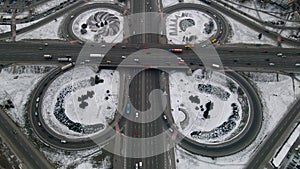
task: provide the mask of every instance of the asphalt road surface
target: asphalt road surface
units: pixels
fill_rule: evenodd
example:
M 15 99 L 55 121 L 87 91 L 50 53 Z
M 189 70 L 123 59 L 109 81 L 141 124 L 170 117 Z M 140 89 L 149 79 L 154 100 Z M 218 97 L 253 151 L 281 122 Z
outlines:
M 2 109 L 0 109 L 0 123 L 2 127 L 0 129 L 0 134 L 3 138 L 4 140 L 9 146 L 13 151 L 20 159 L 28 169 L 42 168 L 49 169 L 53 168 L 55 167 L 51 166 L 47 160 L 41 152 L 39 152 L 20 130 Z
M 243 46 L 239 47 L 235 46 L 224 46 L 222 47 L 217 47 L 216 50 L 218 53 L 223 65 L 237 70 L 241 69 L 245 71 L 246 67 L 249 70 L 267 70 L 286 71 L 286 72 L 298 70 L 300 68 L 295 66 L 296 63 L 300 63 L 300 49 L 294 48 L 259 47 L 247 46 Z M 80 44 L 72 44 L 65 42 L 48 41 L 49 45 L 45 47 L 43 42 L 31 42 L 26 43 L 22 42 L 14 43 L 0 43 L 1 46 L 0 51 L 0 62 L 7 63 L 19 62 L 38 63 L 57 63 L 57 57 L 64 57 L 69 54 L 73 59 L 75 61 L 82 47 Z M 144 45 L 136 44 L 126 45 L 126 49 L 121 49 L 122 43 L 112 48 L 103 59 L 103 64 L 109 59 L 113 65 L 117 65 L 122 61 L 120 53 L 123 55 L 127 56 L 137 51 L 136 46 L 144 47 Z M 202 62 L 192 50 L 184 50 L 183 53 L 175 54 L 185 60 L 186 63 L 191 66 L 203 66 Z M 158 48 L 166 50 L 172 47 L 175 48 L 183 48 L 183 46 L 177 45 L 178 46 L 164 45 L 152 45 L 150 44 L 146 47 L 153 48 Z M 51 54 L 54 58 L 51 60 L 47 60 L 43 58 L 43 54 Z M 283 58 L 276 55 L 281 52 L 287 57 Z M 160 65 L 169 66 L 165 63 L 168 61 L 159 62 Z M 141 65 L 148 65 L 145 63 L 138 63 Z M 274 66 L 270 66 L 269 63 L 274 63 Z M 178 67 L 177 63 L 174 64 Z
M 288 136 L 289 132 L 286 131 L 291 131 L 291 130 L 299 120 L 300 118 L 300 99 L 298 99 L 290 109 L 289 111 L 286 115 L 277 125 L 274 130 L 274 132 L 269 135 L 266 140 L 264 140 L 263 144 L 260 145 L 259 149 L 256 153 L 254 157 L 248 162 L 247 169 L 252 169 L 263 168 L 271 159 L 278 149 Z

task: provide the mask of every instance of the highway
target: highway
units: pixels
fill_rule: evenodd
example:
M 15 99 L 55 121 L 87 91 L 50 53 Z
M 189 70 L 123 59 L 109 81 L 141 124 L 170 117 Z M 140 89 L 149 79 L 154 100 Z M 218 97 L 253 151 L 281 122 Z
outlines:
M 244 70 L 246 69 L 256 71 L 266 71 L 271 70 L 289 72 L 297 71 L 296 63 L 300 63 L 300 49 L 294 48 L 261 47 L 249 46 L 243 47 L 233 46 L 222 46 L 216 48 L 222 62 L 223 66 L 232 68 L 236 70 Z M 30 41 L 31 42 L 3 43 L 0 42 L 1 47 L 0 50 L 0 62 L 5 63 L 12 63 L 17 62 L 57 64 L 57 57 L 64 57 L 69 54 L 73 59 L 75 61 L 82 47 L 80 44 L 71 44 L 67 42 L 47 41 L 50 44 L 45 48 L 43 44 L 44 41 L 40 42 Z M 121 49 L 122 43 L 112 48 L 104 58 L 102 63 L 105 64 L 106 60 L 110 60 L 112 65 L 117 65 L 122 61 L 120 53 L 123 55 L 127 56 L 137 51 L 136 46 L 143 46 L 139 44 L 130 44 L 126 45 L 126 49 Z M 192 50 L 184 50 L 183 53 L 175 54 L 185 60 L 186 63 L 192 67 L 197 66 L 203 66 L 202 62 Z M 175 48 L 183 48 L 182 45 L 173 46 L 171 45 L 159 45 L 149 44 L 148 47 L 153 48 L 158 48 L 166 50 L 172 47 Z M 43 54 L 51 54 L 54 58 L 51 60 L 47 60 L 43 58 Z M 168 66 L 165 61 L 157 61 L 157 64 Z M 286 56 L 286 58 L 278 57 L 277 54 L 281 52 Z M 275 63 L 275 66 L 269 66 L 270 62 Z M 43 46 L 43 51 L 38 49 Z M 146 63 L 140 63 L 142 66 Z
M 120 125 L 122 134 L 136 138 L 147 138 L 155 136 L 168 129 L 162 117 L 157 118 L 151 122 L 143 123 L 145 119 L 154 118 L 155 113 L 142 114 L 142 111 L 148 110 L 152 106 L 158 108 L 162 106 L 160 97 L 154 97 L 152 105 L 148 99 L 150 92 L 154 89 L 160 89 L 160 70 L 148 69 L 135 76 L 131 76 L 128 93 L 129 97 L 124 99 L 123 107 L 130 101 L 132 105 L 131 113 L 124 114 L 136 120 L 133 121 L 123 117 L 113 122 Z M 259 47 L 250 46 L 222 46 L 216 48 L 224 67 L 228 67 L 237 70 L 293 72 L 300 70 L 294 63 L 300 63 L 300 49 L 287 49 L 263 46 Z M 11 63 L 28 63 L 57 64 L 57 58 L 71 55 L 74 62 L 75 61 L 83 45 L 57 41 L 26 41 L 13 43 L 0 42 L 0 63 L 6 64 Z M 255 108 L 251 118 L 251 123 L 245 131 L 235 140 L 231 142 L 214 146 L 202 145 L 191 140 L 178 133 L 179 145 L 194 153 L 209 156 L 224 156 L 240 151 L 254 140 L 260 129 L 262 118 L 260 103 L 255 91 L 246 80 L 232 73 L 227 74 L 237 79 L 251 99 L 250 105 Z M 140 156 L 147 155 L 147 158 L 129 158 L 115 157 L 115 168 L 135 168 L 138 163 L 143 162 L 143 167 L 148 169 L 175 168 L 174 149 L 153 156 L 154 150 L 162 147 L 166 150 L 166 142 L 171 141 L 166 138 L 135 144 L 127 140 L 114 140 L 115 144 L 123 143 L 126 152 L 130 149 L 131 156 Z M 32 112 L 41 110 L 40 105 L 36 108 L 36 97 L 43 97 L 43 92 L 51 82 L 50 76 L 59 76 L 62 72 L 58 68 L 45 77 L 34 92 L 30 105 L 30 117 L 33 128 L 42 141 L 51 146 L 69 150 L 83 149 L 97 145 L 91 140 L 68 140 L 68 144 L 61 143 L 62 137 L 54 133 L 44 124 L 41 116 L 35 117 Z M 173 45 L 159 44 L 160 40 L 159 34 L 142 34 L 129 37 L 129 44 L 122 43 L 113 47 L 105 57 L 101 65 L 116 68 L 122 61 L 120 53 L 127 56 L 138 51 L 137 48 L 158 48 L 166 50 L 170 48 L 183 48 L 183 45 Z M 284 138 L 286 129 L 292 126 L 291 120 L 299 119 L 300 100 L 298 100 L 289 113 L 279 124 L 274 133 L 269 137 L 253 159 L 249 163 L 249 168 L 260 168 L 275 151 L 274 145 L 278 145 Z M 29 168 L 52 168 L 35 150 L 19 131 L 15 134 L 11 132 L 13 124 L 9 124 L 3 115 L 0 115 L 0 122 L 6 126 L 0 129 L 7 136 L 3 136 L 12 140 L 12 147 L 21 157 Z M 77 16 L 84 11 L 95 8 L 104 7 L 113 9 L 122 13 L 124 8 L 111 4 L 92 4 L 79 6 L 85 2 L 81 1 L 50 16 L 36 24 L 20 30 L 16 33 L 27 32 L 48 22 L 61 15 L 66 11 L 76 7 L 77 9 L 70 12 L 63 25 L 62 36 L 68 40 L 73 40 L 78 38 L 73 34 L 71 26 L 73 21 L 71 15 Z M 212 38 L 220 38 L 221 42 L 225 42 L 229 32 L 229 25 L 221 14 L 207 6 L 183 3 L 164 9 L 164 13 L 171 13 L 178 10 L 187 9 L 201 10 L 214 18 L 215 13 L 219 32 Z M 263 32 L 267 36 L 275 40 L 279 34 L 270 31 L 213 2 L 210 6 L 230 16 L 234 19 L 259 32 Z M 138 67 L 150 66 L 171 67 L 179 67 L 177 61 L 167 64 L 168 60 L 161 58 L 149 63 L 146 59 L 137 63 L 133 62 L 128 63 L 131 68 L 124 72 L 126 77 L 138 71 Z M 147 12 L 159 12 L 157 0 L 131 0 L 131 14 Z M 203 63 L 193 50 L 185 50 L 177 55 L 185 60 L 186 64 L 193 69 L 203 67 Z M 147 15 L 141 19 L 138 25 L 133 32 L 147 32 L 148 27 L 155 24 L 152 18 Z M 112 130 L 107 130 L 95 139 L 102 144 L 109 141 L 116 131 Z M 286 38 L 284 43 L 300 46 L 298 42 Z M 43 58 L 43 54 L 52 54 L 53 60 L 47 60 Z M 0 34 L 0 38 L 7 38 L 11 33 Z M 285 59 L 276 55 L 281 52 L 287 57 Z M 23 140 L 26 145 L 22 147 L 18 140 Z M 164 112 L 169 118 L 171 125 L 170 112 Z M 38 126 L 38 122 L 42 122 L 42 126 Z M 50 43 L 44 47 L 44 42 Z M 125 44 L 127 49 L 121 48 Z M 274 62 L 274 66 L 269 65 Z
M 3 139 L 3 140 L 12 150 L 15 153 L 25 166 L 25 168 L 31 169 L 39 168 L 41 168 L 50 169 L 55 167 L 53 165 L 52 167 L 43 154 L 39 151 L 37 149 L 28 139 L 23 133 L 16 125 L 7 114 L 7 113 L 0 109 L 0 123 L 1 125 L 0 130 L 0 134 Z
M 274 129 L 272 133 L 270 133 L 260 146 L 254 157 L 249 161 L 247 165 L 247 169 L 252 169 L 263 168 L 271 159 L 279 148 L 290 134 L 289 131 L 293 130 L 292 129 L 299 120 L 300 118 L 300 99 L 298 99 L 289 110 L 289 111 L 286 116 L 281 119 L 281 120 Z M 275 113 L 277 112 L 272 112 Z

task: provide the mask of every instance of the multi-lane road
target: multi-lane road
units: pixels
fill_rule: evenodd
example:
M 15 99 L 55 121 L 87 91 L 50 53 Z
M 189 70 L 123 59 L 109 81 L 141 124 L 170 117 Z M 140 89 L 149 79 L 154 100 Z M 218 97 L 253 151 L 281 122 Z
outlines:
M 148 99 L 150 92 L 154 89 L 160 89 L 160 76 L 161 72 L 157 70 L 149 69 L 133 77 L 130 83 L 128 92 L 129 98 L 125 100 L 124 105 L 130 103 L 133 107 L 127 115 L 133 117 L 134 121 L 122 117 L 119 122 L 123 134 L 129 137 L 145 138 L 152 137 L 161 133 L 166 129 L 165 122 L 161 116 L 152 122 L 143 123 L 143 120 L 154 117 L 155 113 L 151 113 L 143 114 L 142 112 L 153 106 L 160 107 L 160 97 L 151 98 L 156 101 L 151 105 Z M 288 49 L 250 46 L 224 46 L 216 48 L 223 65 L 232 68 L 239 70 L 257 70 L 294 72 L 300 70 L 295 64 L 300 62 L 300 49 Z M 48 42 L 49 46 L 44 46 L 42 41 L 37 42 L 29 41 L 30 42 L 7 43 L 0 43 L 0 62 L 5 63 L 21 62 L 36 63 L 57 63 L 57 58 L 71 55 L 75 61 L 82 47 L 80 44 L 71 44 L 67 42 L 60 42 L 54 41 Z M 117 66 L 122 60 L 120 53 L 127 56 L 137 51 L 137 46 L 140 48 L 158 48 L 166 50 L 170 48 L 183 48 L 183 46 L 177 45 L 164 45 L 158 44 L 161 36 L 154 34 L 143 34 L 129 37 L 130 44 L 126 44 L 116 45 L 104 58 L 102 64 L 109 66 L 107 62 L 109 60 L 111 65 Z M 174 154 L 174 149 L 155 155 L 151 155 L 145 158 L 118 158 L 117 167 L 134 168 L 142 162 L 144 168 L 174 168 L 175 163 Z M 177 10 L 187 9 L 204 10 L 204 12 L 216 18 L 218 25 L 218 32 L 215 36 L 226 42 L 227 33 L 229 33 L 228 24 L 222 16 L 215 11 L 205 6 L 192 4 L 180 4 L 165 9 L 164 12 L 171 13 Z M 81 7 L 70 13 L 64 23 L 64 28 L 62 33 L 65 38 L 70 40 L 78 38 L 72 32 L 71 26 L 72 20 L 71 15 L 77 16 L 82 12 L 97 7 L 105 7 L 114 9 L 123 13 L 123 8 L 110 4 L 103 4 L 96 6 L 93 4 Z M 251 22 L 216 3 L 212 3 L 210 6 L 230 16 L 248 26 L 276 40 L 278 34 L 267 30 L 255 23 Z M 158 1 L 150 0 L 131 0 L 132 7 L 130 12 L 134 14 L 146 12 L 160 12 Z M 155 139 L 149 142 L 142 142 L 138 144 L 134 144 L 124 140 L 125 150 L 129 147 L 134 147 L 137 151 L 131 151 L 132 155 L 136 154 L 141 156 L 147 154 L 153 154 L 153 150 L 160 145 Z M 284 132 L 285 127 L 289 127 L 289 123 L 291 119 L 295 118 L 299 110 L 299 100 L 297 105 L 290 110 L 289 116 L 285 117 L 278 127 L 279 134 L 274 133 L 269 140 L 276 144 L 275 138 L 279 139 Z M 185 60 L 186 64 L 193 68 L 203 66 L 203 62 L 197 57 L 195 50 L 191 49 L 177 55 Z M 131 34 L 146 32 L 148 27 L 154 24 L 154 20 L 148 15 L 140 15 L 139 22 Z M 28 166 L 32 168 L 50 168 L 44 159 L 38 159 L 36 152 L 32 152 L 32 156 L 24 157 Z M 149 65 L 149 62 L 130 62 L 134 68 L 125 73 L 126 77 L 133 71 L 137 71 L 137 66 L 153 66 L 170 67 L 169 62 L 163 59 L 159 59 Z M 248 164 L 253 168 L 258 168 L 262 164 L 258 161 L 263 156 L 269 157 L 272 147 L 268 146 L 259 150 L 258 155 Z M 29 31 L 59 16 L 66 10 L 71 9 L 70 7 L 55 14 L 27 28 L 22 29 L 18 33 Z M 47 129 L 44 125 L 38 128 L 36 119 L 33 123 L 38 133 L 49 133 L 42 131 Z M 33 148 L 28 145 L 18 150 L 23 157 L 27 151 L 31 151 Z M 3 128 L 4 132 L 9 132 L 6 137 L 16 138 L 19 136 L 10 132 L 8 128 Z M 53 145 L 57 145 L 62 144 L 58 138 L 54 137 L 49 139 Z M 287 39 L 286 38 L 285 42 L 299 47 L 299 42 Z M 44 60 L 43 54 L 52 54 L 53 60 Z M 70 149 L 78 147 L 82 142 L 68 144 Z M 278 53 L 282 53 L 286 56 L 285 58 L 277 56 Z M 76 3 L 72 6 L 77 7 L 85 2 Z M 156 27 L 155 33 L 162 31 L 160 27 Z M 170 65 L 178 68 L 177 61 Z M 1 34 L 0 38 L 7 37 L 9 34 Z M 50 82 L 45 81 L 39 85 L 43 86 Z M 163 139 L 158 141 L 164 143 L 168 141 Z M 89 142 L 85 142 L 84 146 L 88 147 Z M 40 91 L 35 91 L 35 95 L 39 95 Z M 16 147 L 21 146 L 14 141 Z M 39 162 L 31 162 L 36 158 Z M 127 45 L 125 50 L 122 46 Z M 40 137 L 47 138 L 47 135 Z M 252 141 L 253 137 L 247 141 Z M 35 109 L 33 104 L 32 109 Z M 259 125 L 255 123 L 252 125 Z
M 224 66 L 230 67 L 238 70 L 247 68 L 258 71 L 262 70 L 291 71 L 295 71 L 299 68 L 295 64 L 300 62 L 300 49 L 296 48 L 286 48 L 266 47 L 244 46 L 223 46 L 215 48 Z M 48 46 L 44 48 L 43 42 L 32 42 L 4 43 L 0 43 L 1 46 L 0 51 L 1 56 L 0 61 L 4 63 L 19 62 L 42 63 L 57 63 L 57 57 L 64 57 L 70 54 L 75 62 L 79 53 L 82 48 L 82 46 L 78 44 L 71 44 L 67 42 L 62 42 L 50 41 Z M 113 65 L 118 64 L 122 61 L 121 56 L 123 55 L 127 56 L 137 52 L 136 46 L 143 48 L 144 45 L 138 44 L 127 44 L 125 49 L 120 48 L 123 45 L 117 45 L 110 50 L 104 58 L 103 63 L 107 60 L 110 60 Z M 197 65 L 203 66 L 202 62 L 192 50 L 184 50 L 183 53 L 176 55 L 185 60 L 188 65 L 193 66 Z M 179 45 L 175 46 L 170 45 L 148 44 L 147 47 L 167 50 L 172 47 L 175 48 L 182 48 L 184 47 Z M 53 56 L 53 60 L 47 60 L 43 58 L 43 54 L 50 54 Z M 283 53 L 286 57 L 285 59 L 276 55 L 279 53 Z M 167 66 L 166 61 L 161 63 L 159 63 Z M 140 63 L 141 66 L 146 65 L 146 63 Z M 274 66 L 270 66 L 269 63 L 274 63 Z M 43 51 L 38 49 L 43 46 Z

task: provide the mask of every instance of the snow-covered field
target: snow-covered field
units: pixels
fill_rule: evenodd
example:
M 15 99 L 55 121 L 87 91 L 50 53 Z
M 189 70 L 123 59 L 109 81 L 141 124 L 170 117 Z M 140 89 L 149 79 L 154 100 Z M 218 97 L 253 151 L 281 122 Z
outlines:
M 103 41 L 107 43 L 119 43 L 123 41 L 123 27 L 124 19 L 121 15 L 120 13 L 111 9 L 101 8 L 97 8 L 87 11 L 86 11 L 81 14 L 74 19 L 72 27 L 73 33 L 80 39 L 84 41 L 99 42 Z M 87 24 L 86 33 L 82 34 L 82 24 Z
M 57 21 L 54 20 L 32 31 L 25 33 L 21 34 L 17 34 L 16 39 L 16 40 L 31 39 L 63 39 L 58 36 L 59 28 L 63 20 L 64 16 L 61 17 L 57 18 Z M 17 27 L 18 28 L 22 28 L 30 25 L 34 23 L 31 22 L 30 23 L 26 23 L 26 25 L 22 24 L 18 24 Z M 38 22 L 39 20 L 35 21 L 33 22 Z
M 119 76 L 118 72 L 110 70 L 102 70 L 98 75 L 99 78 L 104 80 L 105 82 L 94 85 L 90 79 L 96 75 L 92 70 L 87 67 L 76 67 L 74 71 L 69 71 L 58 77 L 49 87 L 45 93 L 42 103 L 42 116 L 46 124 L 55 132 L 68 138 L 88 137 L 103 130 L 109 121 L 113 119 L 114 114 L 117 107 L 118 97 L 118 88 Z M 79 123 L 84 130 L 83 132 L 72 130 L 68 128 L 72 122 Z M 70 119 L 67 121 L 63 120 L 65 119 Z
M 163 8 L 164 8 L 174 5 L 178 4 L 180 2 L 177 0 L 162 0 L 162 2 Z M 199 3 L 197 4 L 202 3 L 198 0 L 184 0 L 184 3 Z
M 53 66 L 31 65 L 13 65 L 6 68 L 2 69 L 0 76 L 0 104 L 3 105 L 7 102 L 8 98 L 12 101 L 15 108 L 12 108 L 6 111 L 12 119 L 12 120 L 16 122 L 19 126 L 24 127 L 25 123 L 25 116 L 24 118 L 25 110 L 25 105 L 29 98 L 30 93 L 34 88 L 40 79 L 49 71 L 55 67 Z
M 245 26 L 239 22 L 225 15 L 224 16 L 229 22 L 232 29 L 231 33 L 232 33 L 231 37 L 228 38 L 228 43 L 231 44 L 241 43 L 252 44 L 269 44 L 275 46 L 277 45 L 277 42 L 263 35 L 261 39 L 258 39 L 259 32 L 257 32 L 254 30 L 246 26 Z
M 56 168 L 61 169 L 67 169 L 71 168 L 76 169 L 107 169 L 112 167 L 112 155 L 107 153 L 108 152 L 104 151 L 98 147 L 99 148 L 88 149 L 90 150 L 78 151 L 66 152 L 58 150 L 43 148 L 41 150 L 49 161 L 53 164 L 55 164 Z
M 183 73 L 178 72 L 170 74 L 170 93 L 172 113 L 177 126 L 182 133 L 188 137 L 203 143 L 218 143 L 230 140 L 232 138 L 242 131 L 248 120 L 249 109 L 247 96 L 243 94 L 238 94 L 242 90 L 237 83 L 228 77 L 218 72 L 207 72 L 200 70 L 196 70 L 191 77 Z M 205 117 L 205 113 L 208 109 L 208 118 Z
M 37 14 L 41 14 L 49 10 L 50 9 L 60 5 L 60 4 L 68 1 L 70 0 L 51 0 L 45 3 L 43 3 L 39 5 L 34 8 L 34 12 L 32 13 Z
M 12 31 L 11 30 L 11 25 L 1 25 L 0 28 L 0 33 L 4 33 Z
M 294 81 L 296 87 L 294 91 L 293 87 L 292 80 L 289 76 L 281 75 L 278 76 L 278 82 L 277 79 L 277 75 L 274 73 L 254 73 L 244 73 L 250 76 L 251 82 L 256 86 L 259 93 L 262 99 L 264 120 L 262 126 L 262 128 L 256 140 L 245 149 L 238 153 L 225 157 L 218 158 L 214 158 L 214 159 L 201 156 L 194 155 L 184 150 L 177 146 L 175 150 L 175 158 L 179 160 L 179 162 L 176 162 L 178 169 L 184 168 L 195 169 L 201 168 L 216 169 L 236 169 L 245 168 L 245 166 L 249 160 L 254 154 L 258 147 L 273 130 L 275 126 L 278 122 L 287 112 L 288 107 L 294 102 L 296 98 L 300 93 L 300 82 Z
M 180 10 L 182 11 L 177 11 L 169 15 L 166 19 L 166 32 L 169 45 L 170 44 L 190 44 L 199 43 L 204 41 L 208 39 L 216 33 L 217 27 L 216 23 L 213 18 L 212 18 L 208 15 L 202 12 L 194 10 Z M 205 25 L 209 25 L 209 23 L 214 24 L 208 32 L 205 31 Z

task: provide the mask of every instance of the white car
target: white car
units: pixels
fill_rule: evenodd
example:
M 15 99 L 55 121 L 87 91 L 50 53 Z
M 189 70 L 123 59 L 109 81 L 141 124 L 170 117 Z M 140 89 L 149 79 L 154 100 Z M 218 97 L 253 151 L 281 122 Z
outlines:
M 101 45 L 102 48 L 105 48 L 105 45 Z
M 282 53 L 277 53 L 277 56 L 282 56 L 284 54 Z
M 212 64 L 212 67 L 219 68 L 220 68 L 220 65 L 216 64 Z
M 300 63 L 295 63 L 295 66 L 298 67 L 300 66 Z
M 139 114 L 140 113 L 136 112 L 136 118 L 138 118 Z
M 122 59 L 126 59 L 127 57 L 123 55 L 124 56 L 121 56 Z
M 91 61 L 89 60 L 85 60 L 85 62 L 89 63 Z
M 61 140 L 61 143 L 65 143 L 64 144 L 68 142 L 65 140 Z
M 139 62 L 139 59 L 135 58 L 134 60 L 135 62 Z
M 275 66 L 275 63 L 271 62 L 270 61 L 269 66 Z

